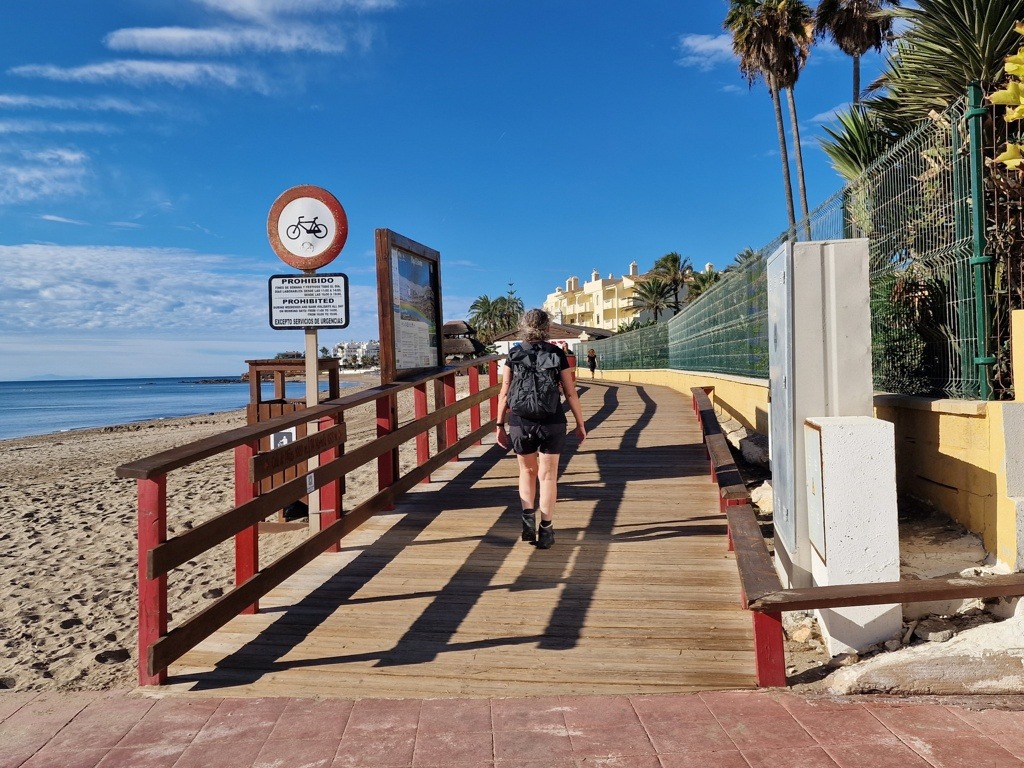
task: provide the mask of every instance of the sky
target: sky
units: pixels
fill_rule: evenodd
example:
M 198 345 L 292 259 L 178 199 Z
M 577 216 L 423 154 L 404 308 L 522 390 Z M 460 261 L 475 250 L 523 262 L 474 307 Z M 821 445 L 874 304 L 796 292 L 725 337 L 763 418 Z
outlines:
M 6 4 L 0 60 L 0 381 L 63 375 L 72 378 L 236 375 L 246 360 L 304 348 L 303 332 L 269 326 L 268 278 L 298 272 L 277 258 L 267 239 L 267 215 L 276 197 L 300 183 L 325 187 L 343 204 L 350 231 L 342 254 L 320 271 L 348 275 L 350 327 L 319 332 L 319 345 L 378 337 L 374 231 L 385 227 L 440 252 L 444 320 L 465 319 L 475 297 L 499 297 L 512 287 L 527 306 L 537 306 L 570 276 L 623 275 L 635 259 L 642 273 L 668 251 L 724 269 L 742 249 L 766 245 L 787 225 L 777 133 L 766 88 L 746 86 L 722 29 L 726 0 L 599 2 L 592 0 L 41 0 Z M 851 63 L 834 45 L 816 46 L 795 90 L 811 209 L 842 185 L 816 140 L 850 98 Z M 864 64 L 865 83 L 877 73 L 881 61 L 873 55 Z

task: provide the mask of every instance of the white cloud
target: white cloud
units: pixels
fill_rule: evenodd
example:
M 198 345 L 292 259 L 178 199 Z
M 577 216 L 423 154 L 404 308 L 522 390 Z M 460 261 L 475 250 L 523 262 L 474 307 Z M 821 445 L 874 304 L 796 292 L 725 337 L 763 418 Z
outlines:
M 694 67 L 706 71 L 717 65 L 725 63 L 731 63 L 735 58 L 732 49 L 732 37 L 728 34 L 715 35 L 695 34 L 688 34 L 680 36 L 678 46 L 681 57 L 675 62 L 681 66 Z
M 745 89 L 740 86 L 733 84 L 726 84 L 721 87 L 720 91 L 724 93 L 735 94 L 740 94 L 744 93 L 750 89 Z
M 156 105 L 106 97 L 89 99 L 85 98 L 63 98 L 43 96 L 29 96 L 14 94 L 0 94 L 0 108 L 15 109 L 49 109 L 73 111 L 105 111 L 129 114 L 137 114 L 154 110 Z
M 397 0 L 193 0 L 213 10 L 219 11 L 237 18 L 263 20 L 285 15 L 307 14 L 322 11 L 338 11 L 347 10 L 365 12 L 391 9 L 398 5 Z
M 154 54 L 183 56 L 192 55 L 228 55 L 246 51 L 255 51 L 261 53 L 292 52 L 319 53 L 343 53 L 348 45 L 344 34 L 335 28 L 303 24 L 275 25 L 271 27 L 222 27 L 202 29 L 177 27 L 121 29 L 111 33 L 105 39 L 106 45 L 114 51 L 136 51 Z
M 816 114 L 810 120 L 811 123 L 816 124 L 830 123 L 836 121 L 839 113 L 846 111 L 850 108 L 850 102 L 844 102 L 827 111 Z
M 81 226 L 88 226 L 88 223 L 83 221 L 71 219 L 53 214 L 42 214 L 37 217 L 41 220 L 57 223 Z
M 117 82 L 135 86 L 163 83 L 178 87 L 208 85 L 212 84 L 236 88 L 250 87 L 263 90 L 262 80 L 258 74 L 232 65 L 198 62 L 181 62 L 126 60 L 117 60 L 98 64 L 66 68 L 53 65 L 27 65 L 11 68 L 8 73 L 20 76 L 40 78 L 62 82 L 85 83 Z
M 116 132 L 113 127 L 101 123 L 85 122 L 65 122 L 26 120 L 0 120 L 0 135 L 47 133 L 98 133 L 102 134 Z
M 110 226 L 121 229 L 144 229 L 143 225 L 136 222 L 117 221 L 108 222 Z
M 80 194 L 90 173 L 88 156 L 78 151 L 63 149 L 52 149 L 36 152 L 26 152 L 12 153 L 8 156 L 0 155 L 0 204 L 21 203 L 39 199 L 52 199 Z

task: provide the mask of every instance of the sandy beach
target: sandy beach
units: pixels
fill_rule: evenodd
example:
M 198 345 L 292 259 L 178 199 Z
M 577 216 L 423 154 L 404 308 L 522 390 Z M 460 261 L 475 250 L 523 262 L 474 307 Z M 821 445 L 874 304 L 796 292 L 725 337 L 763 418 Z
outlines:
M 0 690 L 96 690 L 135 687 L 137 666 L 136 489 L 134 481 L 118 479 L 114 471 L 119 465 L 245 424 L 245 411 L 238 411 L 155 421 L 0 441 L 0 498 L 4 517 L 0 530 Z M 168 483 L 169 533 L 184 530 L 233 506 L 231 452 L 171 474 Z M 176 612 L 185 617 L 230 589 L 233 582 L 233 548 L 228 541 L 194 562 L 172 572 L 169 579 L 169 605 L 172 627 Z M 376 491 L 376 464 L 348 474 L 344 506 L 349 509 Z M 349 449 L 375 437 L 373 404 L 347 411 Z M 307 533 L 299 531 L 260 536 L 261 562 L 266 564 L 298 543 Z M 411 418 L 412 395 L 399 397 L 400 422 Z M 415 464 L 414 445 L 407 445 L 402 455 L 403 472 Z M 357 382 L 364 388 L 379 383 L 375 376 L 360 376 Z M 465 390 L 467 379 L 459 377 L 459 390 Z

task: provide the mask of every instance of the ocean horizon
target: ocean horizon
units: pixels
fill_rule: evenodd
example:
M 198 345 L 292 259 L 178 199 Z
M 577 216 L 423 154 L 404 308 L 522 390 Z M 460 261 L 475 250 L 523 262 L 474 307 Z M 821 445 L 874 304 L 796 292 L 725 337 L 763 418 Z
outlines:
M 193 416 L 242 409 L 249 403 L 249 384 L 237 375 L 224 376 L 87 379 L 42 378 L 24 381 L 0 381 L 0 440 L 60 433 L 81 429 L 98 428 L 149 420 Z M 304 397 L 304 385 L 298 380 L 288 382 L 287 393 L 289 397 Z M 265 381 L 260 383 L 263 398 L 273 398 L 273 383 Z M 355 385 L 342 379 L 342 388 Z M 326 390 L 327 382 L 320 382 L 321 389 Z

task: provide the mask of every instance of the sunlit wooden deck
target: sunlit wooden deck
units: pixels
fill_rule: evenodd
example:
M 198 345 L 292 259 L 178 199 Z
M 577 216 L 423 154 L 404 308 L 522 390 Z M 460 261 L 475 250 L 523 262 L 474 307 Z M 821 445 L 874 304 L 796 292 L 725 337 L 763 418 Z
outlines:
M 520 541 L 516 457 L 487 444 L 402 500 L 394 513 L 378 516 L 343 541 L 341 554 L 324 554 L 262 600 L 260 615 L 238 617 L 173 665 L 164 693 L 200 692 L 237 696 L 466 697 L 644 693 L 754 687 L 754 656 L 750 614 L 740 608 L 737 568 L 726 548 L 725 527 L 688 397 L 666 388 L 581 381 L 581 400 L 591 434 L 581 448 L 563 455 L 554 547 L 544 552 Z

